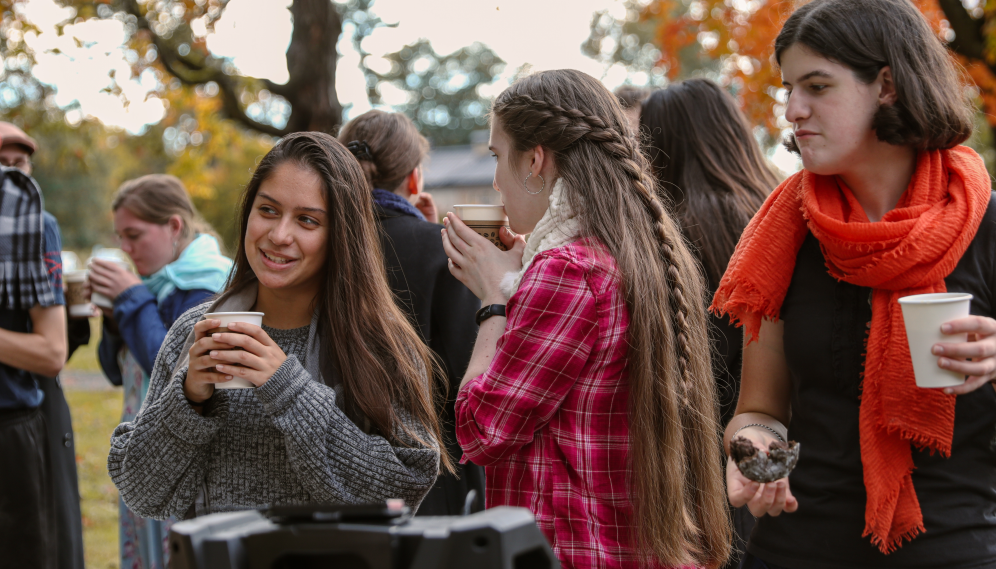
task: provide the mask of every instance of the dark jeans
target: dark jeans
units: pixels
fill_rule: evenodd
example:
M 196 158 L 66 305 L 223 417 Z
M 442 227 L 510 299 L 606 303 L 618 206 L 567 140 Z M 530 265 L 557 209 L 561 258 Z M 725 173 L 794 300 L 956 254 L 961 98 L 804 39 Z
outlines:
M 745 555 L 741 562 L 739 569 L 785 569 L 784 567 L 766 562 L 754 556 L 748 552 Z
M 58 546 L 54 537 L 55 514 L 50 475 L 51 469 L 45 420 L 39 408 L 19 410 L 0 410 L 0 511 L 0 569 L 55 569 L 57 565 L 56 550 Z
M 84 569 L 84 561 L 80 501 L 76 463 L 76 453 L 70 411 L 59 380 L 33 374 L 45 396 L 40 408 L 44 416 L 48 433 L 49 460 L 51 461 L 51 472 L 52 496 L 56 518 L 55 525 L 56 538 L 58 543 L 58 569 Z

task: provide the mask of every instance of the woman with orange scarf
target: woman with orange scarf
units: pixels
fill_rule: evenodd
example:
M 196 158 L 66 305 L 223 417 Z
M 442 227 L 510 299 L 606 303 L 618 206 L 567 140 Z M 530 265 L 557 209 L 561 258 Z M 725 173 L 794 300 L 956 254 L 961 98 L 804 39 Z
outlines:
M 747 227 L 717 291 L 712 308 L 745 326 L 745 339 L 741 392 L 736 414 L 726 429 L 725 444 L 741 435 L 763 450 L 776 440 L 797 440 L 802 447 L 798 465 L 789 477 L 762 485 L 745 478 L 731 460 L 727 468 L 728 493 L 733 506 L 746 504 L 759 519 L 741 567 L 747 569 L 996 567 L 996 390 L 986 385 L 996 377 L 996 215 L 989 176 L 979 155 L 960 144 L 970 136 L 972 113 L 947 52 L 910 0 L 815 0 L 793 13 L 778 36 L 774 49 L 789 96 L 785 117 L 794 127 L 787 145 L 801 156 L 804 169 L 777 187 Z M 910 295 L 944 291 L 973 293 L 971 316 L 941 325 L 943 334 L 969 333 L 969 342 L 938 343 L 932 348 L 940 367 L 968 375 L 965 385 L 939 390 L 917 388 L 898 298 Z

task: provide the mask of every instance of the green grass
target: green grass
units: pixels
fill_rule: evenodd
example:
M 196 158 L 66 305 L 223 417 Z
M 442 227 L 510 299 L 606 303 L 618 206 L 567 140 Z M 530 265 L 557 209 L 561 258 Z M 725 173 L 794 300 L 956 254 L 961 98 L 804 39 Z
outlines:
M 80 346 L 74 353 L 72 357 L 66 365 L 64 369 L 69 370 L 92 372 L 100 372 L 101 370 L 97 357 L 97 345 L 99 344 L 101 335 L 101 320 L 98 318 L 90 318 L 91 338 L 88 345 Z
M 108 475 L 106 468 L 110 436 L 120 419 L 123 402 L 121 390 L 95 391 L 68 390 L 65 394 L 72 413 L 75 436 L 83 525 L 85 562 L 88 569 L 117 569 L 119 565 L 118 522 L 118 492 Z M 80 355 L 79 351 L 74 356 L 74 360 Z

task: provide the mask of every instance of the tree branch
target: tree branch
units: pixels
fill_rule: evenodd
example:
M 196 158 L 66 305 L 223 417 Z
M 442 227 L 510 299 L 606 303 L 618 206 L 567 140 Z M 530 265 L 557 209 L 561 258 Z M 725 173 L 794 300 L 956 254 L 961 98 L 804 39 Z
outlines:
M 271 136 L 282 137 L 292 132 L 287 128 L 281 129 L 270 124 L 257 121 L 248 116 L 238 100 L 238 83 L 232 76 L 227 74 L 217 65 L 206 59 L 202 62 L 187 56 L 183 56 L 152 29 L 136 0 L 124 0 L 123 4 L 127 12 L 137 17 L 137 27 L 148 32 L 166 70 L 184 84 L 192 86 L 199 85 L 212 81 L 218 85 L 224 112 L 227 117 L 238 122 L 251 129 Z M 268 89 L 277 94 L 283 96 L 280 87 L 268 80 L 263 80 Z
M 995 68 L 987 62 L 985 51 L 984 27 L 985 23 L 984 19 L 976 19 L 971 16 L 960 0 L 938 0 L 938 3 L 955 34 L 955 39 L 947 44 L 950 50 L 971 60 L 983 62 L 995 72 Z
M 267 79 L 261 79 L 265 87 L 272 93 L 289 100 L 293 97 L 293 90 L 290 84 L 279 84 Z

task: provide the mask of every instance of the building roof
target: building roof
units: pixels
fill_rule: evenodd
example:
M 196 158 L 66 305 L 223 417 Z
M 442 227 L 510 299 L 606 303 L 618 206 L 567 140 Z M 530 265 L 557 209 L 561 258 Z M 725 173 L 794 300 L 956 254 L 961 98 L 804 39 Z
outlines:
M 492 186 L 495 170 L 495 161 L 490 152 L 485 145 L 464 145 L 440 147 L 432 149 L 425 164 L 424 179 L 425 189 L 453 187 Z

